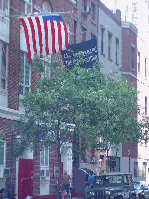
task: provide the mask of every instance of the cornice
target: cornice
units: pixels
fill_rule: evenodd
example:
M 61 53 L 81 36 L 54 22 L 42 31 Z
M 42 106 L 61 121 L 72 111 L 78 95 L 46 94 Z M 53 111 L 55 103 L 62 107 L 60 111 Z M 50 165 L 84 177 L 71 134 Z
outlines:
M 115 14 L 112 14 L 114 13 L 110 10 L 100 1 L 99 5 L 99 9 L 100 8 L 113 20 L 120 26 L 121 26 L 121 20 L 117 18 Z
M 133 31 L 136 35 L 138 34 L 138 30 L 135 25 L 130 22 L 126 21 L 122 21 L 122 28 L 128 28 Z

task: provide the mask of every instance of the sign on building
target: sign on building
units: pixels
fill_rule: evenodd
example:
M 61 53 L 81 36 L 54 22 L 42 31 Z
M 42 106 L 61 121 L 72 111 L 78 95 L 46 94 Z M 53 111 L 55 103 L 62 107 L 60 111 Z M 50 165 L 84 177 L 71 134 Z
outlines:
M 82 53 L 83 63 L 79 64 L 81 67 L 85 68 L 89 68 L 93 66 L 93 63 L 97 61 L 98 59 L 97 42 L 96 38 L 95 38 L 88 41 L 76 44 L 69 45 L 67 49 L 68 50 L 61 51 L 61 52 L 65 66 L 68 68 L 74 67 L 73 66 L 76 59 L 78 64 L 79 60 L 76 56 L 76 52 L 77 53 L 81 51 L 82 51 Z

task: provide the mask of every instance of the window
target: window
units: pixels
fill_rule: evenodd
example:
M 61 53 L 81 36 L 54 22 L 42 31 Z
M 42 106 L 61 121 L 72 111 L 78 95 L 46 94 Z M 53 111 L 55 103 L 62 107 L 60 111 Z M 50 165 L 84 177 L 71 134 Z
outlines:
M 94 22 L 95 20 L 95 8 L 96 8 L 94 3 L 91 3 L 91 18 Z
M 143 162 L 142 165 L 142 177 L 145 177 L 145 175 L 146 171 L 145 173 L 146 167 L 146 162 Z
M 21 0 L 21 13 L 26 15 L 27 14 L 32 13 L 32 0 Z
M 4 166 L 5 163 L 4 160 L 5 162 L 4 157 L 5 156 L 4 149 L 4 142 L 0 142 L 0 166 Z
M 145 115 L 147 115 L 147 97 L 145 97 Z
M 132 3 L 132 11 L 135 12 L 137 11 L 137 1 L 136 3 Z
M 104 28 L 102 28 L 101 31 L 101 52 L 103 55 L 104 51 Z
M 40 160 L 40 163 L 41 167 L 49 167 L 49 149 L 44 147 L 43 148 L 41 151 L 40 158 L 41 156 Z
M 112 36 L 109 32 L 108 37 L 108 58 L 111 59 L 112 53 L 112 48 L 111 50 L 112 42 Z
M 1 41 L 0 42 L 0 89 L 5 90 L 7 89 L 7 71 L 8 59 L 7 61 L 8 57 L 8 45 L 5 43 Z
M 87 6 L 87 0 L 82 0 L 82 4 L 84 8 L 84 12 L 86 12 Z
M 134 177 L 138 177 L 138 162 L 134 162 Z
M 132 68 L 134 68 L 134 47 L 132 47 Z
M 76 37 L 77 25 L 77 21 L 74 21 L 74 44 L 76 44 Z
M 49 148 L 42 147 L 44 148 L 41 149 L 40 156 L 40 195 L 49 195 L 50 178 L 49 162 Z
M 140 52 L 138 52 L 138 72 L 140 72 Z
M 149 9 L 149 0 L 148 2 L 148 11 Z
M 42 6 L 43 10 L 43 11 L 50 12 L 51 12 L 51 10 L 50 5 L 46 2 L 44 2 Z
M 146 65 L 147 60 L 146 62 L 147 58 L 145 58 L 145 77 L 147 77 L 147 65 L 146 67 L 147 63 Z
M 92 32 L 91 34 L 91 39 L 96 38 L 96 34 L 95 36 Z
M 118 65 L 119 61 L 118 62 L 119 59 L 119 41 L 120 40 L 116 39 L 116 62 Z
M 86 41 L 86 33 L 87 29 L 83 27 L 82 28 L 82 41 Z
M 46 76 L 46 78 L 50 78 L 51 73 L 50 72 L 50 66 L 49 68 L 47 63 L 47 66 L 45 63 L 45 67 L 44 76 Z
M 20 55 L 20 67 L 19 82 L 19 94 L 24 95 L 26 91 L 27 92 L 28 92 L 31 84 L 31 72 L 29 68 L 29 62 L 27 53 L 21 52 Z
M 9 13 L 9 0 L 0 0 L 0 14 L 4 15 L 8 15 Z

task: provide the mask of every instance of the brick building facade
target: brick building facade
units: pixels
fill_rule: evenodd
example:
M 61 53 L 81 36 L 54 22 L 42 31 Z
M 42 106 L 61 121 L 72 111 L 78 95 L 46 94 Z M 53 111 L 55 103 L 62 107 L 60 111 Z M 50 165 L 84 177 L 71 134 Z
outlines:
M 6 187 L 11 179 L 7 178 L 6 183 L 3 177 L 4 169 L 11 167 L 11 138 L 12 132 L 8 126 L 8 124 L 19 119 L 19 117 L 23 115 L 23 110 L 19 103 L 19 97 L 23 96 L 25 90 L 35 90 L 37 81 L 41 78 L 41 74 L 33 71 L 27 71 L 26 65 L 27 59 L 27 50 L 24 32 L 21 26 L 20 21 L 17 15 L 22 15 L 30 13 L 39 12 L 45 9 L 51 12 L 72 12 L 70 13 L 62 13 L 60 14 L 65 22 L 69 26 L 70 40 L 69 44 L 78 43 L 97 36 L 98 18 L 98 12 L 97 7 L 98 1 L 94 0 L 92 1 L 88 1 L 62 0 L 57 1 L 51 0 L 28 0 L 30 1 L 22 0 L 8 0 L 4 6 L 0 10 L 0 27 L 3 27 L 0 31 L 0 50 L 1 56 L 5 59 L 1 59 L 0 72 L 0 113 L 0 130 L 2 133 L 3 143 L 0 152 L 2 156 L 0 164 L 0 188 Z M 48 152 L 44 150 L 44 162 L 41 161 L 41 151 L 39 147 L 34 153 L 26 150 L 23 155 L 16 160 L 13 160 L 13 166 L 12 175 L 14 190 L 16 194 L 16 198 L 24 198 L 24 192 L 21 187 L 22 181 L 27 184 L 27 178 L 23 176 L 22 170 L 20 166 L 26 170 L 26 159 L 30 162 L 33 160 L 33 169 L 30 175 L 30 183 L 33 183 L 33 188 L 32 192 L 34 197 L 45 193 L 45 195 L 56 195 L 56 190 L 57 178 L 59 171 L 58 164 L 57 149 L 50 146 Z M 51 55 L 53 60 L 60 61 L 63 65 L 61 54 L 60 52 Z M 68 172 L 72 177 L 72 163 L 67 164 L 63 163 L 63 170 L 68 168 Z M 24 67 L 23 71 L 28 77 L 20 75 L 22 62 Z M 45 159 L 45 158 L 46 154 L 48 158 L 48 164 Z M 86 29 L 88 33 L 82 34 L 82 33 Z M 62 160 L 64 163 L 65 157 L 63 154 Z M 44 175 L 42 179 L 42 172 L 44 169 Z M 3 17 L 3 13 L 7 15 L 7 17 Z M 77 33 L 74 37 L 73 33 Z M 17 131 L 13 133 L 16 135 Z M 22 57 L 20 59 L 20 53 Z M 20 80 L 22 78 L 22 83 Z M 29 194 L 28 190 L 26 190 Z

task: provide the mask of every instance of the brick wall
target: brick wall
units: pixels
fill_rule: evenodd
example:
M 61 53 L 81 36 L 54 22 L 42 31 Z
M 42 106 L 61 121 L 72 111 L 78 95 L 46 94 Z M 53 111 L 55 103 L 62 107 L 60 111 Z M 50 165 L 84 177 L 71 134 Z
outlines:
M 6 168 L 10 168 L 11 166 L 11 136 L 12 134 L 8 125 L 9 124 L 13 122 L 14 121 L 3 118 L 0 118 L 0 132 L 1 130 L 3 134 L 4 134 L 2 138 L 6 141 Z M 12 174 L 13 184 L 15 188 L 16 185 L 16 163 L 14 159 L 13 163 L 13 167 Z M 6 181 L 6 187 L 9 183 L 10 181 L 10 179 L 9 177 Z
M 19 91 L 18 93 L 19 83 L 19 68 L 20 50 L 20 27 L 19 18 L 17 17 L 10 17 L 10 39 L 9 48 L 9 52 L 8 57 L 9 55 L 8 68 L 8 107 L 12 109 L 18 109 L 18 101 L 15 100 L 16 97 L 19 97 Z M 11 0 L 10 2 L 10 6 L 13 7 L 10 9 L 10 15 L 16 15 L 19 13 L 13 9 L 12 8 L 14 8 L 18 10 L 19 12 L 20 8 L 20 0 Z
M 33 156 L 34 163 L 33 170 L 33 196 L 37 196 L 40 195 L 40 148 L 38 145 L 37 150 L 34 151 Z

